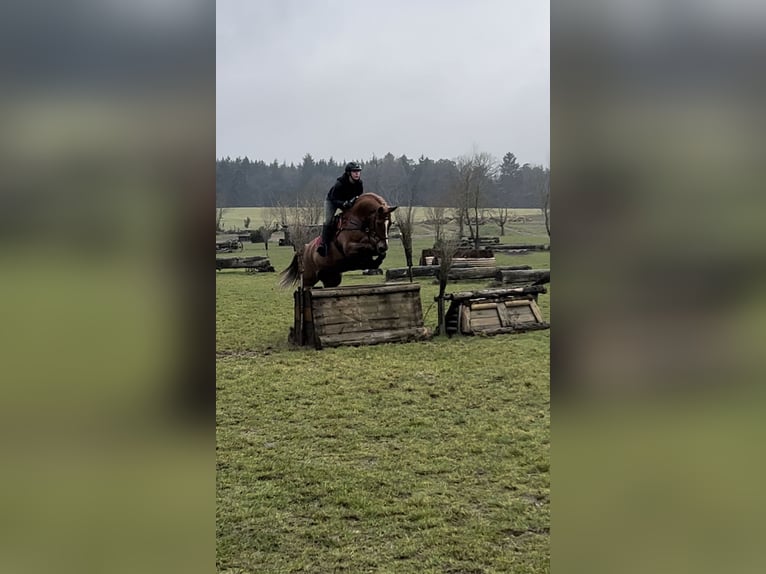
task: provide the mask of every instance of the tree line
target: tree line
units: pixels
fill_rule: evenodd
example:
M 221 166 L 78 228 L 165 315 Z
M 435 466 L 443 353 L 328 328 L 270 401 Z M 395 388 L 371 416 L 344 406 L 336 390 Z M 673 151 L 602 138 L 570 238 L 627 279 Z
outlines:
M 381 158 L 374 156 L 366 161 L 359 161 L 363 168 L 362 177 L 366 191 L 377 193 L 393 204 L 432 207 L 449 207 L 476 214 L 483 208 L 526 208 L 545 209 L 548 200 L 550 169 L 540 165 L 520 164 L 513 153 L 506 153 L 500 161 L 489 154 L 476 152 L 453 160 L 435 160 L 422 156 L 417 161 L 404 156 L 396 157 L 390 153 Z M 300 165 L 252 160 L 246 157 L 233 159 L 228 157 L 216 160 L 216 204 L 217 208 L 236 207 L 291 207 L 321 204 L 334 181 L 343 171 L 346 162 L 336 162 L 333 158 L 316 160 L 306 153 Z

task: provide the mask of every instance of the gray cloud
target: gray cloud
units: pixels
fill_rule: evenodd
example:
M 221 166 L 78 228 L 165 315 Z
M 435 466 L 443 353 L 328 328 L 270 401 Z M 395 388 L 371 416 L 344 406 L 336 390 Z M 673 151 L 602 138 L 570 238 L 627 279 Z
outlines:
M 307 152 L 316 158 L 363 159 L 389 152 L 410 157 L 453 158 L 476 149 L 499 156 L 513 151 L 521 161 L 549 165 L 549 3 L 532 0 L 434 0 L 377 2 L 274 0 L 228 0 L 217 3 L 217 157 L 247 157 L 298 163 Z

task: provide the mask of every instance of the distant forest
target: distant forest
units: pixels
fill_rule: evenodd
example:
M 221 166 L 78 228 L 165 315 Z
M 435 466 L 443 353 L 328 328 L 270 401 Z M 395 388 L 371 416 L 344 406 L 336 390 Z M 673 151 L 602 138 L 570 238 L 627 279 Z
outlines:
M 542 208 L 549 183 L 550 169 L 543 166 L 526 164 L 520 166 L 514 153 L 507 153 L 499 162 L 487 154 L 455 160 L 434 160 L 422 156 L 417 160 L 388 153 L 382 158 L 373 157 L 366 161 L 360 161 L 365 191 L 378 193 L 392 203 L 434 207 L 448 207 L 460 202 L 460 196 L 465 194 L 466 166 L 474 165 L 476 157 L 480 159 L 482 179 L 479 198 L 482 207 Z M 342 173 L 346 162 L 336 162 L 333 158 L 316 160 L 307 153 L 300 165 L 252 160 L 246 157 L 234 159 L 228 157 L 216 160 L 216 207 L 268 207 L 300 205 L 322 201 L 330 187 Z

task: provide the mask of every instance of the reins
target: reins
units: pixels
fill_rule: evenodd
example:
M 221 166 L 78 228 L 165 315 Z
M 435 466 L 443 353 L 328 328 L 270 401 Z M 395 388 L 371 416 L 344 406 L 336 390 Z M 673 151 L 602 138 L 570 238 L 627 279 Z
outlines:
M 375 223 L 377 223 L 377 211 L 372 214 L 370 223 L 366 226 L 363 226 L 364 220 L 352 215 L 348 215 L 346 218 L 346 224 L 344 225 L 343 217 L 341 214 L 341 225 L 337 235 L 344 231 L 361 231 L 367 234 L 368 237 L 373 243 L 384 238 L 379 237 L 375 229 Z M 353 223 L 356 226 L 348 226 Z

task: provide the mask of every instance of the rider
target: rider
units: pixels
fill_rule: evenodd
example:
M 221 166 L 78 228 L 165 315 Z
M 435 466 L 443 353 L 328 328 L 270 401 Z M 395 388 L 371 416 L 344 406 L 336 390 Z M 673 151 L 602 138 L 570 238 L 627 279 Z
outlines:
M 325 216 L 320 243 L 316 251 L 323 257 L 327 255 L 329 245 L 332 239 L 334 230 L 332 224 L 336 209 L 345 210 L 352 206 L 358 196 L 363 193 L 363 183 L 361 179 L 361 165 L 355 162 L 346 163 L 344 174 L 337 178 L 336 182 L 328 193 L 325 202 Z

